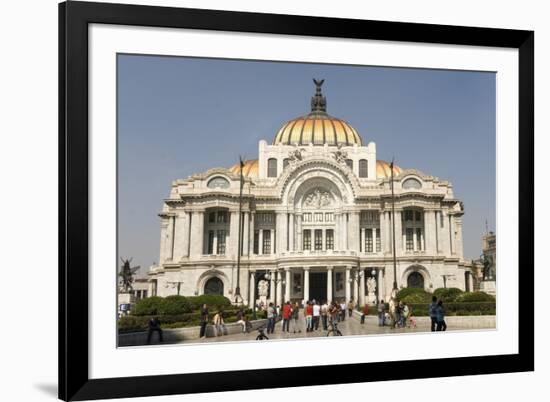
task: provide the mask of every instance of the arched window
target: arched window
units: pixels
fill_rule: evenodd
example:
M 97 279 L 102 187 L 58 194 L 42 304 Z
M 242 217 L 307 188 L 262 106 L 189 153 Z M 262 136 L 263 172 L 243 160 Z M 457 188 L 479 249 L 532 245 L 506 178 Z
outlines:
M 206 283 L 204 289 L 204 294 L 207 295 L 223 295 L 224 293 L 224 289 L 223 282 L 217 277 L 211 277 Z
M 368 177 L 368 164 L 367 160 L 363 159 L 360 159 L 362 160 L 359 160 L 359 176 L 360 178 L 364 178 Z
M 413 272 L 408 276 L 407 281 L 407 287 L 412 288 L 417 288 L 424 289 L 424 277 L 418 272 Z
M 208 181 L 207 186 L 209 188 L 215 189 L 216 188 L 228 188 L 230 185 L 229 181 L 222 177 L 218 176 L 219 177 L 215 177 Z
M 273 158 L 269 158 L 271 159 L 268 159 L 268 177 L 277 177 L 277 159 Z
M 402 187 L 405 189 L 421 189 L 422 185 L 421 186 L 421 182 L 414 178 L 408 178 L 402 183 Z

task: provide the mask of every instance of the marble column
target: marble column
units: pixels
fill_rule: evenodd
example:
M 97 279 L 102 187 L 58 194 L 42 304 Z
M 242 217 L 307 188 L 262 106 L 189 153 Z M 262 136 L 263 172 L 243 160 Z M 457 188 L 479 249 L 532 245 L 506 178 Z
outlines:
M 270 288 L 269 293 L 270 291 L 269 299 L 270 297 L 271 302 L 276 303 L 275 293 L 276 293 L 275 287 L 276 279 L 276 271 L 272 270 L 271 272 L 270 270 Z
M 296 249 L 299 251 L 303 251 L 303 242 L 302 235 L 303 237 L 302 230 L 302 214 L 296 214 L 295 218 L 296 228 L 296 241 L 297 245 Z M 313 235 L 312 237 L 312 244 L 313 242 Z
M 333 298 L 333 285 L 332 287 L 333 281 L 333 267 L 328 265 L 327 270 L 327 302 L 331 302 Z
M 450 252 L 452 255 L 456 254 L 455 238 L 454 233 L 454 221 L 453 223 L 454 216 L 453 216 L 449 214 L 448 216 L 449 226 L 449 238 Z
M 238 210 L 230 212 L 229 244 L 226 238 L 226 250 L 225 254 L 233 258 L 237 258 L 239 239 L 239 214 Z
M 168 223 L 166 232 L 167 236 L 166 247 L 166 251 L 165 255 L 167 260 L 172 260 L 173 258 L 174 244 L 174 234 L 175 220 L 175 216 L 170 215 L 168 218 Z
M 360 237 L 359 246 L 359 250 L 364 253 L 368 251 L 366 249 L 365 246 L 365 234 L 366 230 L 365 228 L 361 228 L 360 231 Z
M 289 226 L 288 230 L 289 238 L 289 251 L 294 251 L 296 250 L 295 245 L 295 229 L 294 220 L 295 216 L 294 213 L 290 213 L 289 216 Z
M 212 253 L 213 255 L 217 255 L 217 248 L 218 238 L 218 234 L 217 230 L 214 230 L 213 242 Z
M 249 255 L 253 255 L 254 253 L 254 242 L 255 222 L 255 214 L 257 214 L 253 211 L 250 212 L 249 232 L 249 236 L 248 240 L 249 240 L 248 246 L 249 250 Z
M 304 274 L 304 293 L 303 291 L 304 300 L 308 301 L 309 299 L 309 267 L 305 267 L 303 268 Z
M 250 273 L 249 300 L 249 307 L 252 308 L 253 308 L 255 301 L 255 286 L 256 288 L 255 279 L 255 271 L 253 271 Z
M 290 268 L 285 268 L 285 302 L 288 301 L 290 301 L 290 295 L 291 297 L 290 291 L 291 287 L 290 289 L 291 275 Z
M 456 235 L 455 248 L 455 252 L 460 259 L 464 258 L 463 257 L 463 248 L 462 227 L 462 217 L 460 216 L 455 216 L 455 225 Z
M 276 286 L 276 304 L 280 306 L 282 305 L 283 298 L 282 283 L 282 272 L 281 272 L 277 270 L 276 273 L 276 279 L 277 277 Z
M 343 240 L 342 247 L 343 245 L 343 250 L 349 250 L 348 229 L 348 213 L 344 213 L 342 216 L 343 221 L 342 230 L 343 228 L 342 234 L 343 232 Z
M 359 270 L 358 273 L 360 273 L 359 286 L 359 305 L 362 306 L 365 304 L 365 281 L 366 279 L 365 270 Z
M 337 213 L 335 215 L 335 220 L 334 241 L 334 249 L 339 251 L 342 250 L 341 241 L 342 236 L 341 235 L 341 214 Z
M 348 249 L 358 252 L 359 250 L 359 239 L 360 235 L 359 224 L 359 212 L 355 211 L 350 214 L 350 223 L 348 231 Z
M 174 234 L 175 232 L 174 249 L 174 260 L 179 261 L 180 259 L 188 256 L 189 242 L 189 216 L 188 212 L 182 211 L 179 211 L 176 217 L 175 226 Z
M 350 278 L 351 280 L 350 272 L 350 268 L 351 267 L 347 266 L 345 268 L 345 294 L 346 304 L 351 298 L 351 287 Z
M 398 256 L 403 254 L 404 245 L 403 242 L 402 224 L 401 215 L 402 215 L 401 211 L 395 211 L 395 229 L 396 251 L 396 255 Z
M 385 269 L 382 269 L 378 270 L 378 280 L 379 298 L 382 300 L 387 301 L 386 296 L 386 292 L 385 273 Z
M 242 237 L 242 255 L 248 256 L 249 254 L 249 232 L 250 234 L 249 225 L 249 212 L 244 212 L 243 214 Z
M 191 242 L 190 251 L 191 257 L 195 258 L 199 258 L 203 253 L 204 227 L 204 211 L 194 211 L 192 215 Z
M 263 255 L 263 229 L 259 229 L 258 242 L 258 255 Z
M 287 213 L 276 213 L 276 227 L 275 231 L 277 240 L 275 252 L 279 255 L 287 250 Z
M 354 290 L 354 302 L 357 303 L 355 304 L 360 303 L 360 295 L 359 291 L 361 278 L 359 275 L 360 274 L 360 270 L 358 267 L 356 270 L 356 276 L 354 282 L 353 280 Z
M 275 235 L 275 231 L 274 229 L 270 229 L 270 255 L 273 255 L 275 252 L 275 242 L 276 240 Z

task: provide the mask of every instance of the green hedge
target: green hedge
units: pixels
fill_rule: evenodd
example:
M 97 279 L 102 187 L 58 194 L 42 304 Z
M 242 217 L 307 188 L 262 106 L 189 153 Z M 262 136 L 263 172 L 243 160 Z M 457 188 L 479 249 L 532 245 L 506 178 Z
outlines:
M 493 302 L 495 301 L 495 297 L 486 293 L 478 291 L 479 292 L 467 292 L 462 294 L 457 297 L 456 301 L 459 302 Z
M 438 300 L 442 300 L 444 302 L 452 302 L 456 301 L 458 297 L 462 295 L 464 293 L 461 289 L 457 288 L 437 288 L 433 293 L 433 295 L 437 297 Z
M 454 302 L 442 303 L 445 311 L 445 315 L 450 316 L 459 315 L 463 316 L 474 315 L 496 315 L 496 304 L 493 300 L 492 302 Z M 428 316 L 428 308 L 429 304 L 424 303 L 420 304 L 407 304 L 415 316 Z
M 153 315 L 175 315 L 189 313 L 199 311 L 203 304 L 207 305 L 210 310 L 217 310 L 222 308 L 226 309 L 231 307 L 231 301 L 224 296 L 214 295 L 207 295 L 187 297 L 174 295 L 165 298 L 155 296 L 147 298 L 141 299 L 133 306 L 131 314 L 136 316 Z
M 417 288 L 405 288 L 400 290 L 397 294 L 397 299 L 406 303 L 428 303 L 431 301 L 432 295 L 423 289 Z
M 197 326 L 200 325 L 200 312 L 191 312 L 191 313 L 168 315 L 159 316 L 157 315 L 130 315 L 121 317 L 118 321 L 118 328 L 120 333 L 147 330 L 149 320 L 154 317 L 158 317 L 161 323 L 161 328 L 177 328 Z M 229 323 L 236 322 L 236 315 L 239 310 L 237 309 L 224 310 L 224 319 L 225 323 Z M 209 309 L 209 323 L 212 323 L 212 319 L 218 310 L 214 309 Z M 258 319 L 264 318 L 261 313 L 265 316 L 265 312 L 258 312 L 257 315 Z M 253 314 L 245 312 L 246 316 L 251 319 Z

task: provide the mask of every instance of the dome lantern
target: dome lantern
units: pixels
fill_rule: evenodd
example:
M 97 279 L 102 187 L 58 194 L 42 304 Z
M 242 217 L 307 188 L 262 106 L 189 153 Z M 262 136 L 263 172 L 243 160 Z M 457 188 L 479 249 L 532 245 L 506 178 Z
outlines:
M 311 97 L 311 111 L 308 115 L 296 118 L 287 122 L 280 128 L 273 141 L 273 145 L 307 145 L 311 144 L 316 145 L 345 146 L 357 145 L 362 146 L 362 141 L 361 137 L 355 129 L 348 123 L 340 119 L 331 116 L 326 112 L 327 108 L 327 101 L 321 90 L 324 80 L 313 79 L 316 89 L 314 96 Z

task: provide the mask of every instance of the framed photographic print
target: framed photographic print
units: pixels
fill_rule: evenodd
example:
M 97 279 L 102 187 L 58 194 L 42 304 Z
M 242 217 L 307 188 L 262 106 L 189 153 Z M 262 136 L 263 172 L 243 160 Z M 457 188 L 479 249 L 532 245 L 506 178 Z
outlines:
M 60 137 L 59 398 L 73 400 L 143 396 L 524 371 L 534 370 L 533 160 L 534 32 L 527 31 L 81 2 L 59 4 Z M 333 347 L 343 353 L 325 353 Z

